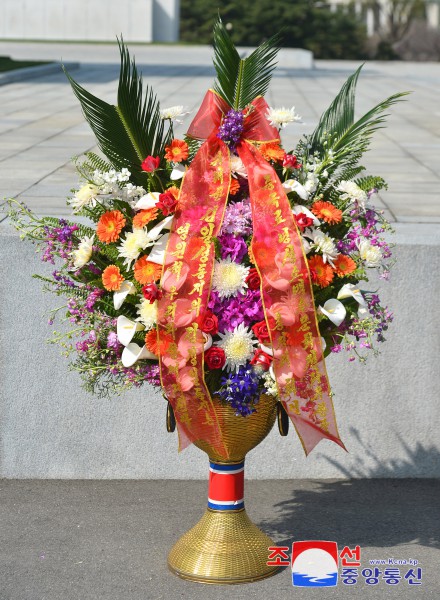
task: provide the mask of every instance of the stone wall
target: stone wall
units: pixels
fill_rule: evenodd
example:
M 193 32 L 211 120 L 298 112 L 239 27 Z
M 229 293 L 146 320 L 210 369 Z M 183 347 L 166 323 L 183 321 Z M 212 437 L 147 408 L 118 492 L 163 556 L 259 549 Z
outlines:
M 77 374 L 68 371 L 66 359 L 61 357 L 58 348 L 44 344 L 51 331 L 44 312 L 62 303 L 59 298 L 42 294 L 39 282 L 31 278 L 32 273 L 49 271 L 48 266 L 40 263 L 31 244 L 22 242 L 6 223 L 0 228 L 0 478 L 207 478 L 207 460 L 203 453 L 193 447 L 177 454 L 177 434 L 168 434 L 165 429 L 165 403 L 162 396 L 146 388 L 109 399 L 98 399 L 83 392 Z M 440 354 L 438 301 L 440 288 L 437 266 L 440 262 L 440 233 L 435 225 L 397 224 L 396 255 L 398 260 L 391 282 L 382 284 L 382 296 L 396 315 L 381 356 L 364 365 L 349 364 L 345 355 L 335 355 L 327 361 L 335 396 L 334 401 L 340 433 L 350 453 L 325 440 L 306 458 L 292 428 L 287 438 L 281 438 L 276 429 L 247 459 L 247 476 L 255 478 L 440 477 L 440 410 L 438 358 Z

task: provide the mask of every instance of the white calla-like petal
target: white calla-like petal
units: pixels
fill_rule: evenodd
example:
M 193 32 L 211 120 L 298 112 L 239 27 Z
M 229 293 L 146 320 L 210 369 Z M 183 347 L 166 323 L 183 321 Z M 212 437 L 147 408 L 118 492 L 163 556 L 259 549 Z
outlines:
M 297 181 L 293 179 L 287 179 L 282 185 L 283 189 L 288 193 L 293 191 L 298 194 L 299 197 L 303 200 L 308 200 L 309 194 L 304 186 Z
M 127 296 L 127 295 L 136 293 L 136 289 L 133 283 L 124 279 L 118 291 L 114 291 L 113 298 L 114 307 L 117 311 L 121 307 Z
M 270 356 L 274 356 L 274 354 L 273 349 L 264 345 L 260 343 L 259 345 L 260 349 Z
M 125 346 L 128 346 L 137 331 L 141 331 L 145 328 L 140 322 L 133 321 L 122 315 L 117 318 L 117 336 L 120 343 Z
M 160 192 L 149 192 L 138 200 L 134 208 L 137 210 L 141 210 L 154 208 L 159 200 Z
M 166 249 L 169 237 L 170 234 L 167 233 L 160 238 L 154 245 L 152 250 L 148 256 L 148 261 L 161 265 L 164 263 Z
M 173 168 L 170 175 L 170 180 L 175 181 L 181 179 L 184 175 L 186 171 L 186 168 L 182 165 L 178 164 L 173 167 Z
M 295 215 L 297 215 L 301 213 L 305 214 L 309 218 L 313 219 L 313 223 L 315 226 L 319 226 L 321 224 L 319 219 L 306 207 L 302 205 L 297 204 L 293 206 L 292 211 Z
M 346 315 L 346 310 L 343 304 L 339 300 L 335 299 L 330 299 L 325 302 L 323 307 L 319 306 L 317 312 L 326 316 L 330 320 L 338 327 L 343 321 Z
M 124 349 L 122 353 L 121 360 L 124 367 L 130 367 L 134 365 L 138 360 L 149 359 L 154 360 L 158 358 L 158 357 L 149 351 L 145 346 L 141 347 L 135 343 L 129 343 Z
M 322 336 L 320 337 L 321 341 L 322 351 L 324 352 L 327 346 L 327 344 L 324 338 Z
M 276 381 L 276 378 L 274 372 L 273 364 L 272 364 L 269 369 L 269 373 L 273 381 Z
M 203 332 L 202 331 L 203 336 L 205 339 L 204 350 L 205 352 L 211 347 L 213 342 L 212 337 L 210 334 Z
M 342 299 L 352 297 L 362 306 L 368 306 L 360 290 L 355 284 L 347 283 L 341 288 L 337 296 L 338 299 Z
M 173 220 L 174 216 L 175 215 L 169 215 L 158 224 L 150 230 L 148 232 L 148 236 L 151 241 L 153 241 L 157 239 L 161 233 L 163 229 L 170 229 L 172 220 Z

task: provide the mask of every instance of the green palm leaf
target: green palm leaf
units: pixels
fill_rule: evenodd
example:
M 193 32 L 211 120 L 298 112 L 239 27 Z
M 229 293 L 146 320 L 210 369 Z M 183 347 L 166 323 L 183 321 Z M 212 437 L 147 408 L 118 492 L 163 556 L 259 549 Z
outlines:
M 245 59 L 241 58 L 223 24 L 220 17 L 214 27 L 214 64 L 217 74 L 217 79 L 214 85 L 215 91 L 232 107 L 236 110 L 242 110 L 257 96 L 264 96 L 270 83 L 272 73 L 276 66 L 276 59 L 279 48 L 279 35 L 274 36 L 262 44 Z
M 142 78 L 139 74 L 134 60 L 130 61 L 130 56 L 127 48 L 122 41 L 118 40 L 121 58 L 121 64 L 118 91 L 118 102 L 116 106 L 108 103 L 96 97 L 81 86 L 65 71 L 74 92 L 80 102 L 84 115 L 95 135 L 100 148 L 111 163 L 116 169 L 127 168 L 131 171 L 133 180 L 140 184 L 145 184 L 148 180 L 147 174 L 141 170 L 141 163 L 148 154 L 154 156 L 163 155 L 163 149 L 169 140 L 169 136 L 164 134 L 164 122 L 160 117 L 159 104 L 151 88 L 148 85 L 144 96 Z
M 386 112 L 391 106 L 403 99 L 409 92 L 396 93 L 375 106 L 358 120 L 354 120 L 356 85 L 362 66 L 347 79 L 334 100 L 322 116 L 315 131 L 301 146 L 305 161 L 310 157 L 314 156 L 323 161 L 319 170 L 325 170 L 331 175 L 324 189 L 330 187 L 342 179 L 350 179 L 357 175 L 365 169 L 357 164 L 363 154 L 368 150 L 373 133 L 378 129 L 382 128 L 388 114 Z

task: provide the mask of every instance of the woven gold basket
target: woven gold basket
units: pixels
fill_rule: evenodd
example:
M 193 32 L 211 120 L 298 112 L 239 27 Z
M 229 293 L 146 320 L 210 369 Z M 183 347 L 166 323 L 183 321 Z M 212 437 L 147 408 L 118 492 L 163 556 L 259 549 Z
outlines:
M 236 510 L 213 510 L 208 508 L 199 522 L 178 540 L 171 550 L 168 557 L 168 566 L 172 572 L 183 578 L 202 583 L 221 584 L 233 584 L 250 582 L 272 576 L 279 568 L 267 565 L 269 549 L 275 543 L 251 522 L 244 508 Z M 199 441 L 194 444 L 208 454 L 210 461 L 222 464 L 237 464 L 242 462 L 249 451 L 256 446 L 267 436 L 274 424 L 276 417 L 276 402 L 272 397 L 263 395 L 260 399 L 256 412 L 245 418 L 236 416 L 234 410 L 228 405 L 214 399 L 215 408 L 223 425 L 222 432 L 230 457 L 227 462 L 206 441 Z

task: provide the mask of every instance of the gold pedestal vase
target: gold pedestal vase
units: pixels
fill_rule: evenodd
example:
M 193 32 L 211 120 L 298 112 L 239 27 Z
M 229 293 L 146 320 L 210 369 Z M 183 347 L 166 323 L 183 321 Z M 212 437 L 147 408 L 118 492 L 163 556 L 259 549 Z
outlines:
M 205 441 L 198 441 L 194 444 L 209 455 L 210 472 L 207 510 L 198 523 L 180 538 L 170 551 L 168 558 L 168 565 L 171 571 L 182 578 L 202 583 L 221 584 L 235 584 L 256 581 L 277 573 L 278 567 L 267 565 L 270 546 L 274 546 L 274 542 L 250 520 L 244 507 L 243 491 L 244 485 L 244 460 L 247 453 L 264 439 L 273 427 L 277 413 L 277 403 L 271 396 L 261 396 L 256 412 L 246 417 L 236 416 L 234 410 L 228 405 L 214 399 L 216 411 L 222 423 L 223 438 L 230 457 L 227 462 Z M 168 404 L 167 427 L 169 431 L 174 429 L 175 425 L 171 406 Z M 281 421 L 282 407 L 278 402 L 278 421 L 282 435 Z

